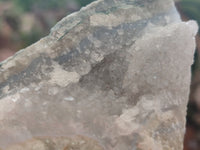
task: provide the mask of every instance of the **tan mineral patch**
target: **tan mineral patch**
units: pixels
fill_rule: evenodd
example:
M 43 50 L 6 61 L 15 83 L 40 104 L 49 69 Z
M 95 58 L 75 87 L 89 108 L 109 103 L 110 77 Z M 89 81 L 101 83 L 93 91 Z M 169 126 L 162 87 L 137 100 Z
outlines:
M 142 149 L 143 150 L 143 149 L 145 150 L 149 149 L 147 150 L 163 150 L 163 147 L 161 141 L 157 141 L 154 139 L 149 135 L 147 134 L 149 133 L 144 132 L 139 134 L 142 136 L 143 140 L 142 142 L 138 144 L 138 148 Z
M 136 117 L 139 113 L 139 109 L 135 108 L 127 110 L 120 116 L 120 117 L 116 119 L 116 122 L 115 122 L 118 128 L 118 133 L 121 135 L 129 135 L 139 128 L 141 126 L 137 123 L 136 122 Z
M 122 17 L 118 17 L 112 14 L 96 14 L 90 17 L 90 24 L 93 26 L 104 26 L 111 27 L 119 25 L 123 22 L 126 22 L 127 18 Z M 135 21 L 140 19 L 140 17 L 138 16 L 135 16 L 131 18 L 134 18 Z
M 10 112 L 14 109 L 16 104 L 14 104 L 18 101 L 20 97 L 19 93 L 15 93 L 17 94 L 11 95 L 9 96 L 2 99 L 1 98 L 0 105 L 0 120 L 1 120 L 5 119 L 5 115 Z
M 14 145 L 6 149 L 7 150 L 54 150 L 52 149 L 57 150 L 104 150 L 98 143 L 98 142 L 92 139 L 85 137 L 81 136 L 77 136 L 72 138 L 58 137 L 36 138 L 26 141 L 25 142 L 20 144 Z
M 66 87 L 69 83 L 74 83 L 79 81 L 80 77 L 80 75 L 78 73 L 74 72 L 70 72 L 63 70 L 58 64 L 56 65 L 55 66 L 55 67 L 53 71 L 50 75 L 51 78 L 50 83 L 55 84 L 62 87 Z

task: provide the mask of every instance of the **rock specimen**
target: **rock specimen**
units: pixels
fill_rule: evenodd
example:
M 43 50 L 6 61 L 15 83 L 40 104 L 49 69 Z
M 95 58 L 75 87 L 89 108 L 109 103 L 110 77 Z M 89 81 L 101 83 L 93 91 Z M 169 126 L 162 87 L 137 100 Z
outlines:
M 51 31 L 50 35 L 42 39 L 35 44 L 21 51 L 0 65 L 0 147 L 9 150 L 48 150 L 52 149 L 61 150 L 158 150 L 181 150 L 184 136 L 186 110 L 190 81 L 190 67 L 193 61 L 193 54 L 195 47 L 195 35 L 197 31 L 197 24 L 192 21 L 182 23 L 171 0 L 99 0 L 60 21 Z M 14 146 L 17 142 L 21 144 Z M 40 145 L 35 147 L 30 145 Z

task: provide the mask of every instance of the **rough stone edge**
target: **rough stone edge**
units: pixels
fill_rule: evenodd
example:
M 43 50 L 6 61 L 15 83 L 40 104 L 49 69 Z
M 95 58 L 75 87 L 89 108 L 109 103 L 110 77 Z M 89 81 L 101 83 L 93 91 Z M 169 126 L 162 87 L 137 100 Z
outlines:
M 75 12 L 65 17 L 58 22 L 55 26 L 51 28 L 49 35 L 40 39 L 40 40 L 33 44 L 25 48 L 20 50 L 15 54 L 4 61 L 0 63 L 0 82 L 6 81 L 9 76 L 17 71 L 18 72 L 22 71 L 25 68 L 31 63 L 31 60 L 37 57 L 42 53 L 49 53 L 52 51 L 50 47 L 59 40 L 59 38 L 65 35 L 65 30 L 70 30 L 68 29 L 73 28 L 77 25 L 76 22 L 72 22 L 72 26 L 70 21 L 68 20 L 75 18 L 79 18 L 82 14 L 96 6 L 102 2 L 105 2 L 105 0 L 97 0 L 82 8 L 81 7 L 80 11 Z M 168 1 L 171 6 L 172 4 L 172 7 L 176 8 L 174 3 L 173 0 L 162 0 L 166 2 Z M 57 36 L 56 36 L 55 33 L 61 34 Z M 112 0 L 116 2 L 121 0 Z M 138 0 L 134 0 L 130 2 L 134 2 Z M 90 14 L 86 14 L 87 17 Z M 181 19 L 180 22 L 177 23 L 182 23 Z M 178 10 L 177 13 L 178 15 Z

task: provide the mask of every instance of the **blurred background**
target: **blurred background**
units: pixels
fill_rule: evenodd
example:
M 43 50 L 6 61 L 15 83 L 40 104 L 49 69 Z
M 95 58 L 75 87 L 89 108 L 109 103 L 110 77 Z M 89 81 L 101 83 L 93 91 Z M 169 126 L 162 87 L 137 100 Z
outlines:
M 187 122 L 186 126 L 187 128 L 185 136 L 184 146 L 184 150 L 200 150 L 200 38 L 199 34 L 200 32 L 200 28 L 198 34 L 196 37 L 197 46 L 196 51 L 194 57 L 194 63 L 191 68 L 192 73 L 191 86 L 190 94 L 189 99 L 187 117 Z M 182 20 L 186 21 L 190 19 L 196 20 L 200 27 L 200 0 L 177 0 L 176 3 L 177 8 L 182 18 Z
M 37 41 L 41 38 L 49 34 L 50 28 L 54 26 L 58 21 L 67 15 L 75 11 L 77 11 L 82 7 L 90 3 L 95 0 L 0 0 L 0 61 L 4 60 L 8 57 L 12 55 L 17 51 L 26 47 Z M 197 49 L 194 57 L 195 61 L 191 69 L 192 73 L 191 93 L 189 99 L 188 107 L 187 124 L 187 128 L 184 145 L 184 150 L 200 150 L 200 56 L 199 58 L 200 50 L 200 38 L 197 34 Z M 180 13 L 183 20 L 193 19 L 197 21 L 200 26 L 200 0 L 175 0 L 177 8 Z
M 77 10 L 95 0 L 0 0 L 0 61 L 4 60 L 9 56 L 14 54 L 18 50 L 28 46 L 33 43 L 37 41 L 42 37 L 43 37 L 49 33 L 51 27 L 55 25 L 58 21 L 67 15 Z

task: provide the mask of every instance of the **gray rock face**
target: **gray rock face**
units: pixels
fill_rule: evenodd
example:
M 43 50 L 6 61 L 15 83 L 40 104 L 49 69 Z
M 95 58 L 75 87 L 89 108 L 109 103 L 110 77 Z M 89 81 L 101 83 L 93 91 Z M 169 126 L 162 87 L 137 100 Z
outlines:
M 1 64 L 0 73 L 0 147 L 12 150 L 48 150 L 52 149 L 61 150 L 146 150 L 181 150 L 184 136 L 186 110 L 190 81 L 190 67 L 193 61 L 193 54 L 195 47 L 195 35 L 197 31 L 197 24 L 192 21 L 182 23 L 171 0 L 99 0 L 60 21 L 51 31 L 50 35 L 31 46 L 21 51 L 11 58 Z M 41 139 L 34 139 L 23 144 L 10 146 L 30 139 L 36 137 L 48 137 Z

